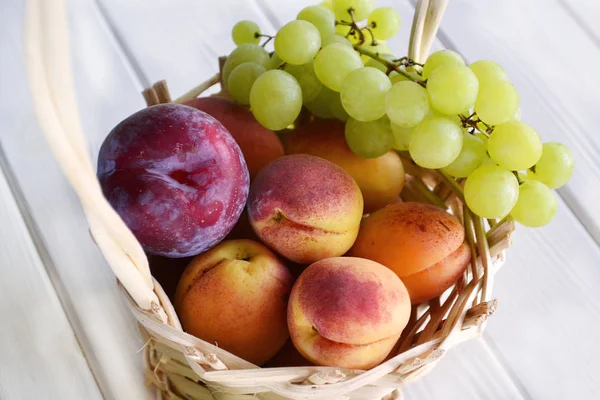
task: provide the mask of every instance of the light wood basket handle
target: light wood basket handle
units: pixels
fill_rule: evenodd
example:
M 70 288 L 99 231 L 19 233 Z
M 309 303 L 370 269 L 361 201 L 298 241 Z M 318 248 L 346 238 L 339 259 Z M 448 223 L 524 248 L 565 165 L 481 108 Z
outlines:
M 92 235 L 118 280 L 122 283 L 140 308 L 153 311 L 162 321 L 167 319 L 154 292 L 154 286 L 146 256 L 140 244 L 118 215 L 104 198 L 91 161 L 79 117 L 70 62 L 70 54 L 65 0 L 28 0 L 26 12 L 25 35 L 25 48 L 30 91 L 37 118 L 48 143 L 56 159 L 80 200 Z
M 449 0 L 419 0 L 415 7 L 415 13 L 411 30 L 409 46 L 409 52 L 408 57 L 414 61 L 420 63 L 424 63 L 428 55 L 442 20 L 443 15 L 448 4 Z

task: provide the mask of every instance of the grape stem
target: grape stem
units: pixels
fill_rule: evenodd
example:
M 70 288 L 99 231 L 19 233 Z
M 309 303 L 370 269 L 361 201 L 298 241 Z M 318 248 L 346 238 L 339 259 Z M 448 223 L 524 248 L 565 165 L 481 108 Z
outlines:
M 373 59 L 381 63 L 387 67 L 387 68 L 392 70 L 404 76 L 410 80 L 417 83 L 422 86 L 426 88 L 426 82 L 421 80 L 417 79 L 401 69 L 400 66 L 380 56 L 379 53 L 369 50 L 359 45 L 355 45 L 354 48 L 356 51 Z
M 259 38 L 264 37 L 262 38 L 267 38 L 265 42 L 263 42 L 261 46 L 264 47 L 272 40 L 274 39 L 274 36 L 266 34 L 262 34 L 257 32 L 254 34 L 255 38 Z
M 512 171 L 517 180 L 519 185 L 522 185 L 524 182 L 520 177 L 517 171 Z
M 461 121 L 462 126 L 465 128 L 471 127 L 473 130 L 477 130 L 488 136 L 493 132 L 494 128 L 493 126 L 489 125 L 484 122 L 477 116 L 476 111 L 467 117 L 463 116 L 464 115 L 458 114 Z M 485 126 L 486 130 L 484 133 L 481 129 L 477 125 L 480 123 Z

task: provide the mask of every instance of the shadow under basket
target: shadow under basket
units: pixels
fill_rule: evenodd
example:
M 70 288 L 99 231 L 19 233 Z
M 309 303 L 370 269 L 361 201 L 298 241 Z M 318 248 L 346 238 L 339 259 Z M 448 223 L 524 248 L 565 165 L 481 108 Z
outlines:
M 141 246 L 103 196 L 92 165 L 77 112 L 73 80 L 69 61 L 68 34 L 64 0 L 53 2 L 30 0 L 27 15 L 26 47 L 28 59 L 28 73 L 37 114 L 45 135 L 57 161 L 80 199 L 93 237 L 116 276 L 122 292 L 131 311 L 139 323 L 140 332 L 145 342 L 144 359 L 147 381 L 158 399 L 343 399 L 347 400 L 372 399 L 390 400 L 402 398 L 401 388 L 427 374 L 449 349 L 462 342 L 480 336 L 484 331 L 488 317 L 495 311 L 497 303 L 492 298 L 493 277 L 503 263 L 505 250 L 510 244 L 514 223 L 509 217 L 500 221 L 483 219 L 475 215 L 464 205 L 462 181 L 451 178 L 436 170 L 428 170 L 417 166 L 407 153 L 400 153 L 407 175 L 406 184 L 401 194 L 402 200 L 428 203 L 448 210 L 462 222 L 472 261 L 456 284 L 439 297 L 414 307 L 408 324 L 386 361 L 367 371 L 314 366 L 271 368 L 261 368 L 184 332 L 171 302 L 161 287 L 151 275 L 147 259 Z M 417 3 L 408 56 L 421 63 L 428 53 L 448 0 L 422 0 Z M 145 93 L 146 99 L 170 101 L 167 91 L 160 85 Z M 219 76 L 211 78 L 210 84 L 215 84 Z M 58 54 L 65 57 L 48 56 Z

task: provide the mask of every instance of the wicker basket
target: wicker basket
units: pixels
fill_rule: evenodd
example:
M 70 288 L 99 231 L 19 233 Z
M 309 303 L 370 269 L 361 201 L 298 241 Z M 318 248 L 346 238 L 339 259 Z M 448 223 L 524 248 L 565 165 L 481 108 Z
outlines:
M 145 367 L 148 383 L 152 385 L 158 399 L 329 399 L 397 399 L 403 397 L 400 388 L 427 374 L 449 349 L 461 342 L 481 335 L 486 325 L 486 320 L 496 309 L 496 301 L 492 299 L 493 277 L 503 262 L 514 226 L 512 220 L 482 220 L 464 206 L 461 183 L 437 171 L 423 169 L 415 165 L 407 154 L 401 154 L 407 174 L 407 182 L 400 196 L 405 200 L 424 202 L 448 209 L 463 223 L 472 255 L 472 262 L 458 282 L 441 297 L 414 307 L 409 323 L 387 361 L 368 371 L 349 370 L 327 367 L 260 368 L 217 347 L 183 332 L 171 302 L 151 275 L 147 259 L 141 246 L 103 196 L 87 151 L 77 111 L 69 62 L 68 36 L 64 0 L 57 1 L 29 0 L 26 41 L 30 81 L 37 114 L 52 150 L 81 201 L 93 237 L 115 274 L 129 308 L 139 323 L 140 331 L 145 341 Z M 413 24 L 409 54 L 411 59 L 422 62 L 428 52 L 440 22 L 447 0 L 423 0 L 418 3 Z M 150 90 L 145 96 L 155 96 L 157 90 Z M 195 92 L 203 90 L 202 84 Z

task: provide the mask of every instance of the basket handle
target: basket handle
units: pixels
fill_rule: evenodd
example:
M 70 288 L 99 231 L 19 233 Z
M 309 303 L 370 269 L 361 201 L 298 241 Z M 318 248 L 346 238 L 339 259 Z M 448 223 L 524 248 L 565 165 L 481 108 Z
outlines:
M 50 147 L 63 172 L 78 196 L 89 224 L 91 234 L 117 278 L 125 287 L 140 308 L 153 311 L 159 318 L 166 321 L 166 317 L 158 299 L 153 290 L 153 283 L 147 259 L 141 246 L 132 233 L 104 197 L 94 171 L 79 118 L 70 63 L 70 55 L 65 0 L 56 0 L 52 2 L 41 0 L 29 0 L 26 7 L 25 41 L 26 62 L 31 96 L 39 123 Z
M 440 25 L 441 21 L 449 0 L 419 0 L 416 5 L 411 32 L 409 46 L 409 58 L 419 63 L 424 63 L 427 57 Z

